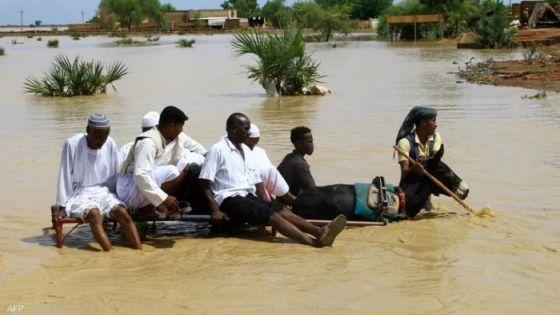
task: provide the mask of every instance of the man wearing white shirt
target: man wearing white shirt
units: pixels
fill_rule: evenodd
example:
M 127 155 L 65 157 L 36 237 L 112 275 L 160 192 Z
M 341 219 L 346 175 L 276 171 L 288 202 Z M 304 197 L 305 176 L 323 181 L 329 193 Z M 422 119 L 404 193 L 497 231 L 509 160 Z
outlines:
M 213 223 L 219 225 L 231 219 L 240 222 L 246 222 L 259 225 L 269 225 L 284 235 L 300 243 L 316 247 L 331 246 L 337 235 L 345 228 L 346 220 L 345 216 L 339 216 L 326 226 L 322 228 L 313 225 L 291 212 L 289 208 L 274 200 L 268 202 L 261 198 L 264 189 L 251 151 L 244 143 L 248 136 L 250 128 L 250 121 L 246 115 L 239 113 L 234 113 L 227 118 L 226 126 L 227 136 L 223 138 L 208 151 L 200 175 L 202 189 L 211 210 L 211 216 Z
M 134 249 L 141 249 L 141 244 L 137 230 L 122 202 L 113 194 L 117 172 L 118 160 L 118 149 L 112 138 L 109 137 L 110 129 L 109 119 L 104 114 L 92 114 L 89 118 L 85 134 L 78 134 L 66 140 L 63 147 L 61 159 L 61 164 L 58 177 L 57 204 L 59 210 L 64 212 L 56 213 L 57 217 L 66 216 L 77 217 L 90 224 L 91 230 L 96 240 L 106 252 L 112 248 L 108 238 L 102 226 L 103 216 L 115 219 L 121 226 L 126 237 Z
M 251 123 L 249 135 L 245 143 L 251 150 L 254 156 L 264 188 L 265 196 L 265 200 L 270 201 L 273 197 L 275 197 L 285 204 L 292 205 L 296 198 L 289 192 L 289 186 L 277 169 L 271 162 L 265 150 L 257 145 L 260 139 L 260 130 L 255 124 Z
M 157 127 L 144 132 L 137 137 L 133 146 L 121 167 L 117 185 L 117 194 L 134 210 L 151 205 L 156 207 L 157 211 L 175 218 L 178 214 L 178 199 L 173 195 L 181 188 L 189 172 L 186 161 L 182 157 L 182 146 L 177 144 L 178 135 L 182 132 L 184 124 L 188 117 L 179 108 L 172 106 L 168 106 L 161 113 Z

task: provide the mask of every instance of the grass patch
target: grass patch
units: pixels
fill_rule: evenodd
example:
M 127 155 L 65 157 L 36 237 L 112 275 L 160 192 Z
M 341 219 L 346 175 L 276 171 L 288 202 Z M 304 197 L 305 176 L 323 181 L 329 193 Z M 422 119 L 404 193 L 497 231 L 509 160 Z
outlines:
M 59 40 L 57 39 L 53 39 L 55 40 L 49 40 L 47 43 L 47 47 L 52 48 L 58 48 L 59 46 Z
M 195 42 L 195 40 L 193 39 L 180 39 L 180 40 L 175 43 L 177 43 L 177 47 L 184 48 L 188 48 L 192 47 Z
M 41 79 L 33 77 L 28 77 L 24 83 L 24 89 L 26 93 L 32 93 L 36 95 L 49 96 L 61 96 L 68 97 L 82 95 L 93 95 L 106 92 L 107 85 L 111 85 L 116 90 L 112 83 L 120 79 L 128 73 L 126 66 L 120 61 L 115 62 L 107 67 L 99 61 L 82 61 L 78 55 L 72 62 L 67 56 L 59 55 L 55 59 L 50 68 Z

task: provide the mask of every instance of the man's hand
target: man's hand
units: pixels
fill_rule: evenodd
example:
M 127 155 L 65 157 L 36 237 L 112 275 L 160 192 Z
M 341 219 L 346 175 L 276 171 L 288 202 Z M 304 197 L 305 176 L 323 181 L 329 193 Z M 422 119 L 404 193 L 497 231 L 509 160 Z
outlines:
M 169 195 L 164 201 L 164 202 L 157 207 L 158 210 L 163 213 L 167 213 L 167 210 L 170 210 L 177 209 L 179 204 L 177 199 L 173 196 Z
M 213 209 L 211 215 L 211 222 L 219 226 L 223 225 L 223 223 L 228 221 L 231 219 L 225 213 L 218 209 Z
M 422 174 L 425 172 L 423 164 L 426 163 L 427 159 L 424 159 L 424 161 L 421 160 L 417 162 L 412 163 L 411 168 L 412 171 L 417 173 Z

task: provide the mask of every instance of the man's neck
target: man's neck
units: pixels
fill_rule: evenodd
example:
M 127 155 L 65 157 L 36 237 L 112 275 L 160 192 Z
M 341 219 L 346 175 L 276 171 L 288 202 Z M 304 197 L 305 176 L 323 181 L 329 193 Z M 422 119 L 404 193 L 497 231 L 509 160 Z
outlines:
M 424 132 L 419 132 L 418 129 L 416 133 L 420 142 L 420 143 L 425 144 L 427 141 L 430 135 Z

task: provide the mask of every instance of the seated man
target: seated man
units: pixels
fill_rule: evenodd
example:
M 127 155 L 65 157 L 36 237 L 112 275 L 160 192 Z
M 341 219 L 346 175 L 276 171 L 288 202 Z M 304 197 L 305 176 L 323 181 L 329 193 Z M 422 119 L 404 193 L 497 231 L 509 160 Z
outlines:
M 89 117 L 85 134 L 78 134 L 66 140 L 63 147 L 59 174 L 58 179 L 57 206 L 66 212 L 58 214 L 81 218 L 85 222 L 89 223 L 93 234 L 96 240 L 106 252 L 111 249 L 111 244 L 102 226 L 103 216 L 113 218 L 121 225 L 122 229 L 132 248 L 137 249 L 142 249 L 138 232 L 123 203 L 113 193 L 118 163 L 118 151 L 113 139 L 109 137 L 110 127 L 109 120 L 104 114 L 94 114 Z
M 311 155 L 314 150 L 313 138 L 310 129 L 302 126 L 291 129 L 291 141 L 294 146 L 293 152 L 285 156 L 281 163 L 278 165 L 278 170 L 290 187 L 290 193 L 295 196 L 298 196 L 303 191 L 316 186 L 314 179 L 310 171 L 310 166 L 304 158 L 305 155 Z
M 181 150 L 183 155 L 182 158 L 188 164 L 201 166 L 204 160 L 204 156 L 206 153 L 206 149 L 199 143 L 185 134 L 184 132 L 181 132 L 178 137 L 177 142 L 183 149 Z M 160 116 L 157 112 L 152 111 L 145 114 L 142 119 L 141 128 L 142 132 L 146 132 L 151 129 L 155 128 L 158 124 Z M 121 164 L 125 161 L 134 143 L 133 141 L 124 145 L 119 149 L 120 163 Z M 173 155 L 175 149 L 172 144 L 171 146 L 167 146 L 163 155 Z
M 187 182 L 190 168 L 182 157 L 182 147 L 177 144 L 177 137 L 182 131 L 185 122 L 188 118 L 181 110 L 173 106 L 168 106 L 161 113 L 158 126 L 138 135 L 126 159 L 121 166 L 117 183 L 117 195 L 134 211 L 150 205 L 154 206 L 160 214 L 165 214 L 175 219 L 179 217 L 178 199 L 173 195 Z
M 268 202 L 256 196 L 257 190 L 262 197 L 263 186 L 250 150 L 244 143 L 248 136 L 250 125 L 248 117 L 240 113 L 233 113 L 228 119 L 226 125 L 227 136 L 222 139 L 211 148 L 207 155 L 200 174 L 201 184 L 211 211 L 212 222 L 219 225 L 231 219 L 237 222 L 245 222 L 258 225 L 269 225 L 284 235 L 300 243 L 316 247 L 331 246 L 338 234 L 345 228 L 346 218 L 342 215 L 337 217 L 325 227 L 320 228 L 311 224 L 293 213 L 285 206 L 274 200 Z
M 273 166 L 264 149 L 257 145 L 260 139 L 260 130 L 255 124 L 251 123 L 249 135 L 245 143 L 251 150 L 255 158 L 256 165 L 264 187 L 265 199 L 270 202 L 272 199 L 272 195 L 276 197 L 285 204 L 292 205 L 295 199 L 295 198 L 289 191 L 289 187 L 285 180 L 275 167 Z
M 158 123 L 159 119 L 159 113 L 152 111 L 145 114 L 142 119 L 141 128 L 142 132 L 146 132 L 151 129 L 156 127 Z M 119 155 L 120 161 L 119 165 L 121 165 L 126 159 L 130 150 L 134 144 L 134 140 L 123 145 L 119 150 Z

